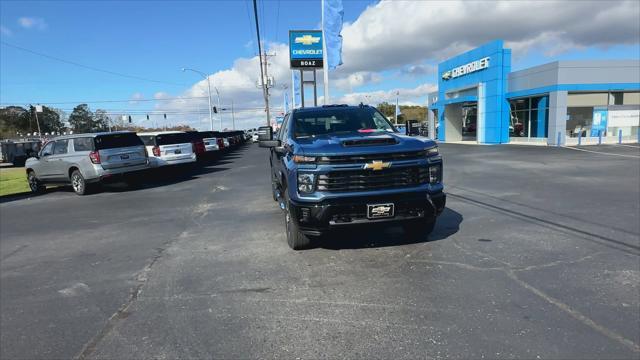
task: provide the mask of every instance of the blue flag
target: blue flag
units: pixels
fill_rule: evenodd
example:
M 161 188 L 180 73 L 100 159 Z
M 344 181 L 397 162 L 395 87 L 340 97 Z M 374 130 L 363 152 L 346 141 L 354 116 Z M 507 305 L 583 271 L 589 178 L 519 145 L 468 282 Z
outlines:
M 292 72 L 292 76 L 293 96 L 294 96 L 293 100 L 294 106 L 297 108 L 302 106 L 301 102 L 300 83 L 299 72 L 295 70 L 293 71 Z
M 335 69 L 337 66 L 342 65 L 342 36 L 340 35 L 343 25 L 344 10 L 342 0 L 322 0 L 323 10 L 323 22 L 322 26 L 325 44 L 327 64 L 329 69 Z
M 288 92 L 285 88 L 284 95 L 284 113 L 286 114 L 289 110 L 289 99 Z

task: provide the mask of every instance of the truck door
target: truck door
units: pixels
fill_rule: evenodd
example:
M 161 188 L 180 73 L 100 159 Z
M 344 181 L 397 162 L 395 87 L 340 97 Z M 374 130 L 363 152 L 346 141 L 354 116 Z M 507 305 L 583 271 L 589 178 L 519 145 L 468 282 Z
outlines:
M 277 138 L 281 143 L 280 149 L 272 148 L 271 151 L 271 161 L 273 174 L 274 178 L 278 181 L 282 191 L 285 184 L 282 183 L 283 177 L 286 177 L 287 171 L 286 166 L 284 162 L 284 157 L 287 156 L 287 151 L 283 152 L 281 148 L 287 149 L 289 146 L 288 142 L 289 118 L 288 114 L 284 119 L 282 125 L 277 134 Z
M 48 172 L 51 176 L 52 179 L 63 181 L 69 179 L 69 174 L 66 172 L 69 168 L 67 161 L 68 153 L 68 146 L 69 142 L 66 138 L 62 140 L 56 140 L 54 146 L 53 151 L 53 155 L 48 157 Z

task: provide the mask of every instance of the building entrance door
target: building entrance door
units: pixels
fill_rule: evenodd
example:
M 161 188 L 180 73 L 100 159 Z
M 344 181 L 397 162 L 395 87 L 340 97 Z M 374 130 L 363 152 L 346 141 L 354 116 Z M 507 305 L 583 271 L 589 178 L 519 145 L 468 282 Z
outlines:
M 462 108 L 462 141 L 477 141 L 477 103 L 470 103 L 468 104 L 464 104 Z

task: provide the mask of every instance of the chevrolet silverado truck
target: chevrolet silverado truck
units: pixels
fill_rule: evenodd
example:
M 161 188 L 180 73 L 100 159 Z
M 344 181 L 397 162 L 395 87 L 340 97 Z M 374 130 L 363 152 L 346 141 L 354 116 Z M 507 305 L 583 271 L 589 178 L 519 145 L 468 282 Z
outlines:
M 407 236 L 424 238 L 434 229 L 437 216 L 444 210 L 446 199 L 442 182 L 442 158 L 434 141 L 425 138 L 402 135 L 394 127 L 376 108 L 360 104 L 360 106 L 334 105 L 295 109 L 286 114 L 278 135 L 274 138 L 271 127 L 261 127 L 259 147 L 270 148 L 271 177 L 273 198 L 284 212 L 287 241 L 291 248 L 297 250 L 311 247 L 313 239 L 334 230 L 349 226 L 399 223 L 405 226 Z

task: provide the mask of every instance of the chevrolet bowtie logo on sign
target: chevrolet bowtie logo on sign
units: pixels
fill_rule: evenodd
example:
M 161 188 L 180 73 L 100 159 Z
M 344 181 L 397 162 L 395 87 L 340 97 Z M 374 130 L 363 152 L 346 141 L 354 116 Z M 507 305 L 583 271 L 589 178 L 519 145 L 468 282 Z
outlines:
M 375 161 L 370 162 L 372 163 L 368 163 L 364 165 L 364 169 L 370 169 L 376 171 L 385 169 L 391 167 L 391 162 Z
M 291 69 L 315 69 L 323 67 L 323 38 L 321 30 L 289 30 L 289 43 L 290 65 Z
M 451 79 L 451 71 L 447 71 L 442 74 L 442 78 L 443 80 L 447 80 Z
M 309 35 L 303 35 L 305 36 L 297 37 L 295 39 L 295 43 L 297 43 L 305 45 L 310 45 L 318 43 L 320 41 L 320 37 L 316 37 Z

